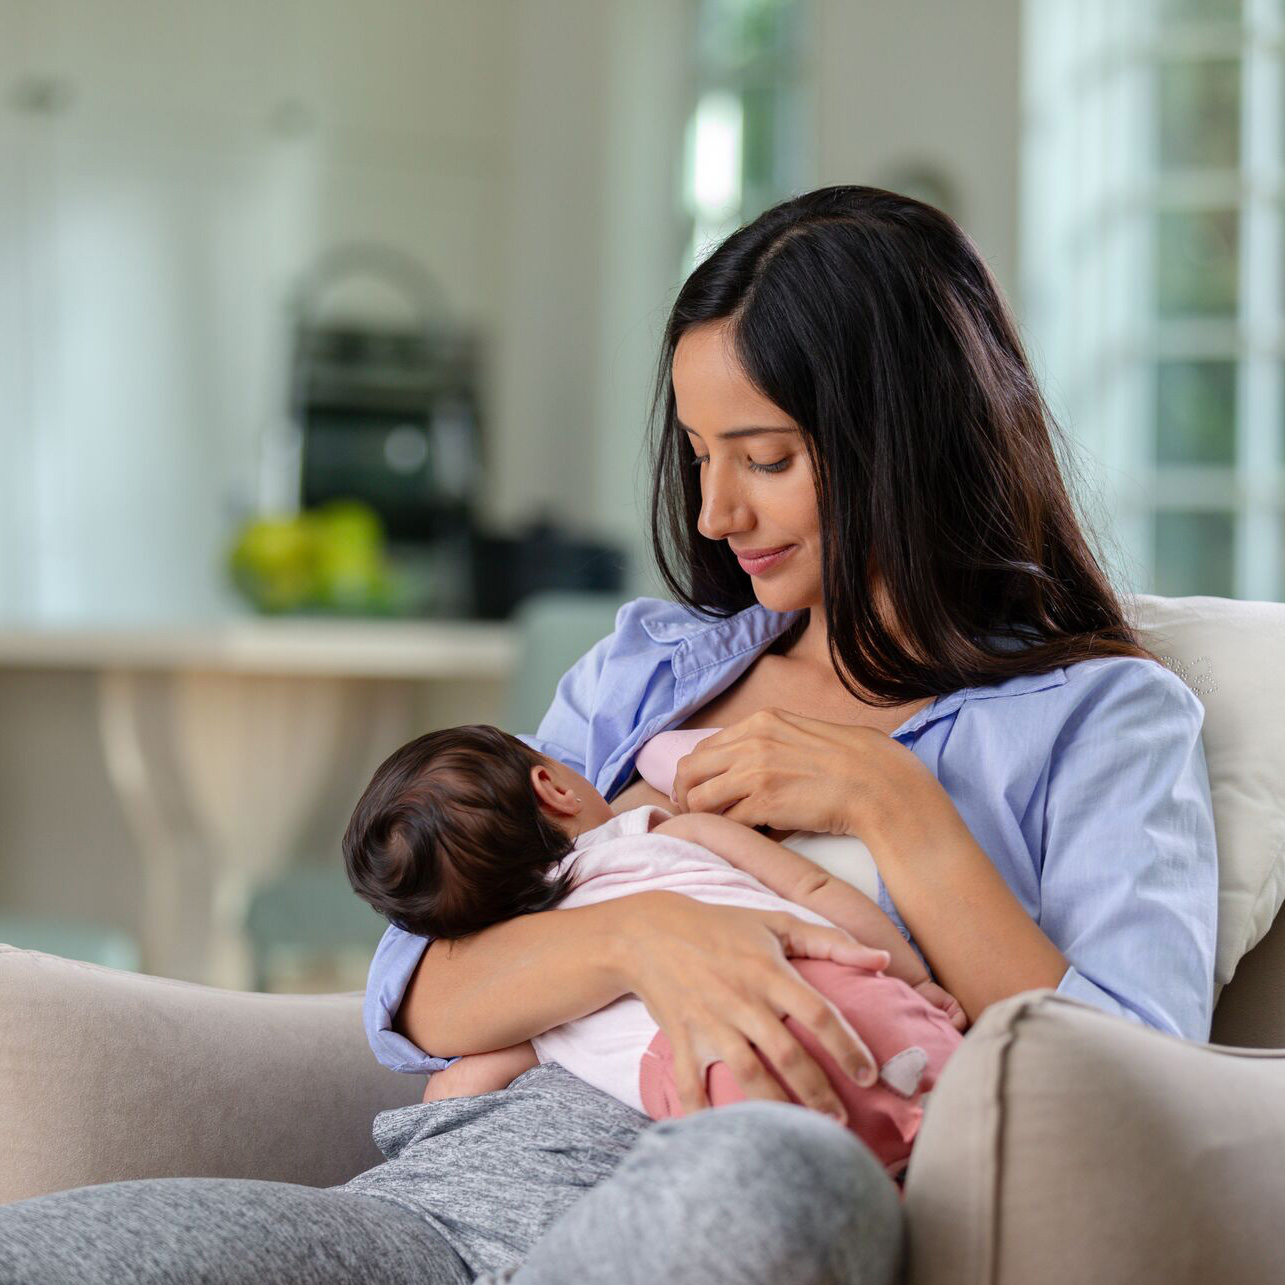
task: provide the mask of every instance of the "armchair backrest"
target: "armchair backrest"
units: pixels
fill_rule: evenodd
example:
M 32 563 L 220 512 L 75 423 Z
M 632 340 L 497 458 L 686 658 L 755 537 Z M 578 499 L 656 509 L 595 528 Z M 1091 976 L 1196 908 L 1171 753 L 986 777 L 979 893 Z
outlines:
M 1285 898 L 1285 716 L 1285 604 L 1202 597 L 1175 599 L 1143 595 L 1126 604 L 1145 645 L 1186 682 L 1206 707 L 1202 734 L 1214 808 L 1220 868 L 1220 903 L 1213 1042 L 1244 1047 L 1285 1048 L 1285 916 L 1278 913 Z

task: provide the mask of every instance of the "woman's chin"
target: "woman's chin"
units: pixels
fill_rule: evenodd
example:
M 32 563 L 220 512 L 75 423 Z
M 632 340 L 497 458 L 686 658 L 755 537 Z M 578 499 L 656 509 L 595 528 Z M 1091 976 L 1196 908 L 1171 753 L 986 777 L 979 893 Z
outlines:
M 776 613 L 785 613 L 806 608 L 815 604 L 819 599 L 819 595 L 810 595 L 790 586 L 752 578 L 751 581 L 757 600 L 761 606 Z

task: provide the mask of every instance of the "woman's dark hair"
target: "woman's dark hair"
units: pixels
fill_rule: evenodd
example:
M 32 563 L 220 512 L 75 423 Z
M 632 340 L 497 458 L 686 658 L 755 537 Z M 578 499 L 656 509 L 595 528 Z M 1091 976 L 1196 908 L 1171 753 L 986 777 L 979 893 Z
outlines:
M 671 593 L 692 611 L 723 618 L 755 603 L 754 588 L 726 542 L 699 535 L 700 489 L 687 439 L 677 424 L 671 365 L 679 341 L 693 326 L 723 321 L 746 378 L 799 425 L 817 482 L 823 598 L 832 660 L 847 690 L 875 705 L 891 705 L 1101 656 L 1154 657 L 1141 645 L 1079 525 L 1054 451 L 1055 422 L 1037 386 L 1002 293 L 971 240 L 949 216 L 920 201 L 871 187 L 836 185 L 780 203 L 728 237 L 686 280 L 671 311 L 663 342 L 652 412 L 651 532 L 658 568 Z M 896 633 L 875 605 L 875 575 L 892 608 Z M 808 621 L 804 615 L 789 634 L 796 638 Z
M 572 850 L 573 840 L 542 812 L 529 776 L 532 767 L 548 761 L 514 737 L 490 725 L 465 725 L 425 734 L 403 746 L 381 764 L 357 804 L 341 842 L 348 876 L 357 894 L 392 923 L 418 935 L 454 939 L 505 920 L 551 908 L 572 889 L 572 870 L 551 881 L 548 872 Z

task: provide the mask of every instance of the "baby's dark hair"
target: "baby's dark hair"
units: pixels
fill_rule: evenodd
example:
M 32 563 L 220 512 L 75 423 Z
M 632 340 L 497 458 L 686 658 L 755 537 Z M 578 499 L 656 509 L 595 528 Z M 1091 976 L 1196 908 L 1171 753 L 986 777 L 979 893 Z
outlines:
M 546 910 L 560 901 L 572 887 L 571 871 L 551 881 L 548 872 L 571 851 L 574 839 L 542 812 L 530 778 L 531 768 L 549 761 L 511 735 L 489 724 L 464 725 L 425 734 L 401 747 L 380 765 L 356 806 L 341 843 L 348 875 L 355 892 L 390 922 L 410 932 L 428 937 L 458 938 L 519 915 Z

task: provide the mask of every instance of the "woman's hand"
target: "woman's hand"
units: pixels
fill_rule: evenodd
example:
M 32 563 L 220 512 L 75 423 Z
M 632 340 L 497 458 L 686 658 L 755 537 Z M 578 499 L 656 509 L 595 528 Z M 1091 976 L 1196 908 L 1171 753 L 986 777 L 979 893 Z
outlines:
M 708 1107 L 705 1072 L 712 1063 L 723 1061 L 748 1098 L 790 1100 L 756 1054 L 755 1047 L 768 1058 L 803 1104 L 845 1121 L 846 1111 L 825 1073 L 793 1036 L 781 1018 L 791 1016 L 812 1030 L 841 1067 L 860 1084 L 871 1085 L 878 1071 L 867 1047 L 834 1005 L 802 979 L 788 961 L 789 956 L 828 959 L 877 971 L 888 967 L 889 952 L 868 948 L 837 928 L 811 924 L 786 913 L 714 905 L 669 892 L 639 893 L 627 899 L 636 906 L 620 944 L 629 983 L 668 1038 L 674 1052 L 676 1084 L 685 1113 Z
M 677 763 L 673 806 L 684 812 L 719 813 L 747 825 L 830 834 L 861 834 L 891 803 L 903 808 L 913 792 L 941 791 L 938 782 L 913 753 L 890 736 L 873 728 L 831 723 L 768 707 L 707 737 Z

